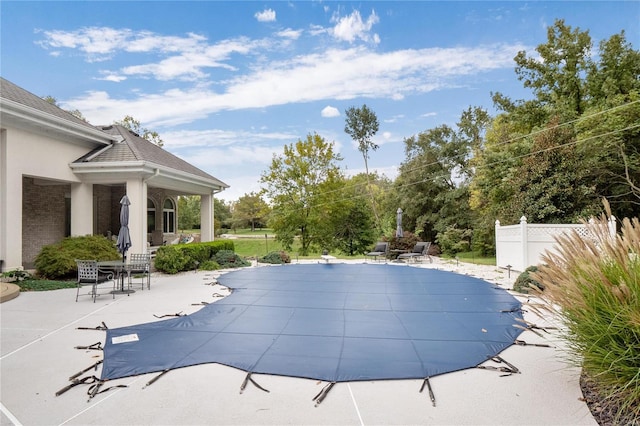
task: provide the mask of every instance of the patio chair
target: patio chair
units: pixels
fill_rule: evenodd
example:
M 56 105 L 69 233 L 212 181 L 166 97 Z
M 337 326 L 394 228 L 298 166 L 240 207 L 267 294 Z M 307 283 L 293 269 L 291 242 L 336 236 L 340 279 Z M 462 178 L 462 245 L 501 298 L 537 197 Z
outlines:
M 398 256 L 398 260 L 405 259 L 414 259 L 414 261 L 421 257 L 428 258 L 431 263 L 431 259 L 428 253 L 429 247 L 430 249 L 431 242 L 418 242 L 414 247 L 412 251 L 407 253 L 403 253 Z
M 142 289 L 143 291 L 145 284 L 146 280 L 147 289 L 150 289 L 150 254 L 144 253 L 134 253 L 129 255 L 129 267 L 127 270 L 129 282 L 130 287 L 134 278 L 133 275 L 141 275 L 141 279 Z
M 98 294 L 98 285 L 109 281 L 113 282 L 112 287 L 115 286 L 114 275 L 111 271 L 104 271 L 99 268 L 96 260 L 76 260 L 78 272 L 76 303 L 80 294 L 80 289 L 85 286 L 91 286 L 91 291 L 87 294 L 93 297 L 94 304 Z M 113 294 L 113 298 L 115 298 L 115 294 Z
M 387 242 L 377 242 L 374 248 L 371 252 L 365 254 L 365 258 L 368 257 L 372 257 L 376 259 L 377 261 L 379 256 L 387 257 L 389 248 L 389 243 Z

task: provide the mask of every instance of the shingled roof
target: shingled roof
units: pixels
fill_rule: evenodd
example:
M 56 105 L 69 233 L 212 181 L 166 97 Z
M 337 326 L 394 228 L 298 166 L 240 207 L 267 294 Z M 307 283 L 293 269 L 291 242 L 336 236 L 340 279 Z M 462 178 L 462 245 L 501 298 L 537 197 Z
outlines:
M 76 117 L 70 113 L 46 101 L 40 97 L 30 92 L 1 77 L 0 78 L 0 96 L 5 99 L 16 102 L 23 105 L 34 109 L 83 126 L 94 129 L 97 129 L 89 123 Z
M 120 125 L 101 126 L 103 131 L 123 141 L 112 144 L 108 149 L 102 148 L 95 150 L 80 158 L 74 163 L 83 162 L 95 163 L 130 162 L 144 162 L 176 170 L 213 181 L 223 188 L 227 188 L 228 185 L 207 173 L 174 155 L 155 144 L 140 137 L 126 128 Z

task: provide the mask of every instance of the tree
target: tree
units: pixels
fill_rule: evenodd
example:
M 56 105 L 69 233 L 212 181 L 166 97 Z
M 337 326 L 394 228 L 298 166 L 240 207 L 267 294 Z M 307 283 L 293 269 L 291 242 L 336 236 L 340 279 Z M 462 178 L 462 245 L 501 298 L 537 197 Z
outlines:
M 230 223 L 232 214 L 229 205 L 223 200 L 213 197 L 214 213 L 214 226 L 216 233 L 223 228 L 228 229 L 232 228 Z
M 201 224 L 200 215 L 201 208 L 200 207 L 200 196 L 193 195 L 189 196 L 178 196 L 178 225 L 179 229 L 184 230 L 199 228 Z
M 525 51 L 519 51 L 515 58 L 516 66 L 515 70 L 519 80 L 523 81 L 525 88 L 531 88 L 537 99 L 544 105 L 549 105 L 558 110 L 571 113 L 574 117 L 580 115 L 584 111 L 587 91 L 584 76 L 591 65 L 590 54 L 592 43 L 588 31 L 581 32 L 578 27 L 574 30 L 559 18 L 547 30 L 547 43 L 537 46 L 536 50 L 541 58 L 528 57 Z
M 351 107 L 345 111 L 346 119 L 344 131 L 352 137 L 358 144 L 358 148 L 363 156 L 367 178 L 369 178 L 368 160 L 370 150 L 376 151 L 379 146 L 372 141 L 372 137 L 376 134 L 379 129 L 379 123 L 376 114 L 364 104 L 361 108 Z M 371 199 L 372 207 L 376 221 L 376 226 L 380 226 L 380 222 L 374 197 L 370 187 L 369 179 L 367 187 Z
M 161 147 L 164 145 L 164 142 L 156 131 L 152 131 L 146 128 L 142 127 L 140 122 L 131 116 L 127 115 L 123 120 L 119 121 L 115 121 L 114 124 L 123 126 L 137 135 Z
M 42 99 L 51 104 L 62 109 L 62 108 L 55 97 L 48 95 L 43 97 L 42 98 Z M 83 121 L 87 122 L 86 118 L 83 115 L 79 110 L 75 109 L 76 110 L 64 110 L 69 113 L 75 117 Z
M 264 220 L 267 216 L 269 212 L 269 205 L 262 199 L 260 195 L 253 192 L 241 196 L 234 206 L 232 216 L 235 222 L 241 223 L 245 225 L 250 225 L 252 231 L 255 231 L 256 224 L 264 224 Z
M 336 207 L 333 198 L 341 189 L 344 179 L 336 162 L 341 160 L 340 156 L 334 153 L 333 143 L 329 143 L 317 134 L 308 134 L 305 140 L 298 140 L 295 144 L 285 145 L 283 155 L 274 155 L 269 170 L 261 174 L 262 192 L 271 202 L 272 208 L 270 223 L 276 235 L 276 239 L 282 243 L 286 249 L 290 250 L 296 235 L 300 238 L 301 247 L 300 254 L 307 255 L 312 247 L 318 247 L 325 237 L 332 208 Z

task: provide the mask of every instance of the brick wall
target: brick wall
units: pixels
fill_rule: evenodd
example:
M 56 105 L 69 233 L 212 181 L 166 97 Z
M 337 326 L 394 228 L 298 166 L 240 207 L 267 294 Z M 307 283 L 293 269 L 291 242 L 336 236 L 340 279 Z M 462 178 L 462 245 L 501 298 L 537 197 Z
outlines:
M 58 242 L 65 237 L 66 229 L 66 215 L 65 198 L 70 192 L 70 184 L 54 184 L 36 185 L 33 178 L 23 177 L 22 236 L 23 245 L 22 250 L 23 265 L 28 268 L 33 268 L 33 262 L 43 246 Z

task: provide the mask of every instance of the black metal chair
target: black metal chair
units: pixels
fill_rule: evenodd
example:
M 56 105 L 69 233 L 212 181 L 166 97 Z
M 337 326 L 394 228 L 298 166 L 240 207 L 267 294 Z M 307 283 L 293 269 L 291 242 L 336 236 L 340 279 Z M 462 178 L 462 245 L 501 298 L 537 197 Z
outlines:
M 113 282 L 112 287 L 115 286 L 114 276 L 113 272 L 100 270 L 100 269 L 96 260 L 76 260 L 78 272 L 76 301 L 77 303 L 81 288 L 87 286 L 91 286 L 91 291 L 87 294 L 93 297 L 94 304 L 98 294 L 98 285 L 109 281 Z M 113 294 L 113 298 L 115 298 L 115 294 Z
M 141 285 L 142 283 L 142 289 L 144 289 L 146 279 L 147 288 L 150 289 L 150 264 L 151 258 L 150 254 L 144 253 L 134 253 L 129 255 L 129 266 L 127 270 L 129 281 L 129 286 L 132 286 L 133 275 L 142 275 Z
M 382 257 L 386 258 L 388 255 L 389 247 L 389 243 L 387 242 L 378 242 L 374 248 L 371 252 L 365 254 L 365 257 L 372 257 L 378 260 L 378 257 L 382 256 Z
M 414 259 L 414 261 L 421 257 L 428 258 L 431 262 L 431 258 L 428 254 L 429 247 L 430 249 L 431 242 L 418 242 L 414 247 L 412 251 L 408 253 L 403 253 L 398 256 L 398 260 L 405 259 Z

